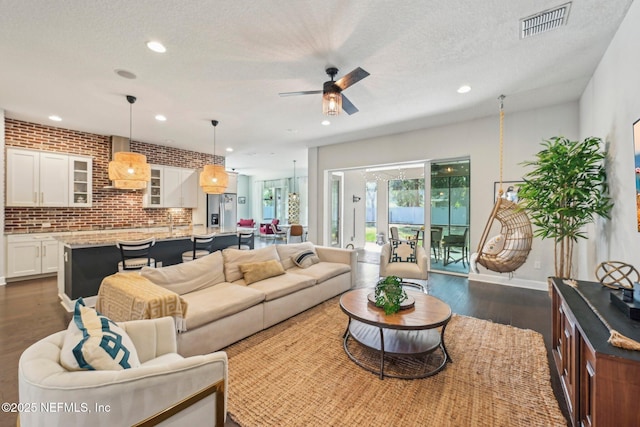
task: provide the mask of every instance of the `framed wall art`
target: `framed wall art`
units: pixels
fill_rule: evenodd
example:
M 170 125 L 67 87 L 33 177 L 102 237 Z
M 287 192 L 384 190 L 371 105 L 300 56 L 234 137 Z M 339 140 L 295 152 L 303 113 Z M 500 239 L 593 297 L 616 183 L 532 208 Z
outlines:
M 520 185 L 524 184 L 524 181 L 503 181 L 502 183 L 503 197 L 517 204 L 519 200 L 518 192 L 519 194 Z M 500 186 L 500 182 L 496 181 L 494 184 L 494 202 L 496 201 L 499 195 Z

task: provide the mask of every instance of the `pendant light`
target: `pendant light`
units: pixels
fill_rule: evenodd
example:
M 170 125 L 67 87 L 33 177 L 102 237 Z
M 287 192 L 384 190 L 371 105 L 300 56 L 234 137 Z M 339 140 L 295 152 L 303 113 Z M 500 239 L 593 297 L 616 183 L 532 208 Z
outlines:
M 215 164 L 215 146 L 216 126 L 220 123 L 216 120 L 212 120 L 211 122 L 214 127 L 214 164 L 210 165 L 205 165 L 202 172 L 200 174 L 199 183 L 204 192 L 208 194 L 223 194 L 227 188 L 228 182 L 228 174 L 226 173 L 224 165 Z
M 113 159 L 109 164 L 108 171 L 110 180 L 113 181 L 113 186 L 118 189 L 129 189 L 133 190 L 140 189 L 145 189 L 150 179 L 150 165 L 146 163 L 146 156 L 141 154 L 130 152 L 117 152 L 113 154 Z M 127 94 L 126 98 L 130 105 L 130 124 L 129 147 L 132 141 L 132 104 L 136 101 L 136 97 Z
M 293 180 L 293 192 L 288 194 L 288 220 L 289 224 L 299 224 L 300 204 L 300 200 L 299 196 L 296 191 L 296 160 L 293 160 L 294 165 Z

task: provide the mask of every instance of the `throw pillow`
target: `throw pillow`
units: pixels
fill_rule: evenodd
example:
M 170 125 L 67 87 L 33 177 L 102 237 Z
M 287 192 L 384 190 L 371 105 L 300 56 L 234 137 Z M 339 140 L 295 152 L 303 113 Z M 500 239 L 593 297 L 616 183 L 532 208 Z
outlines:
M 115 323 L 92 308 L 86 307 L 81 297 L 76 303 L 73 317 L 68 327 L 61 351 L 60 362 L 67 370 L 120 370 L 139 367 L 140 363 L 135 346 L 126 332 Z
M 319 258 L 314 251 L 310 250 L 305 250 L 291 257 L 294 264 L 301 268 L 307 268 L 311 266 L 320 262 Z
M 417 242 L 414 240 L 398 240 L 390 239 L 391 250 L 390 261 L 391 262 L 417 263 L 416 252 Z
M 271 245 L 263 248 L 251 250 L 243 250 L 231 248 L 224 249 L 222 253 L 224 261 L 224 267 L 225 277 L 227 282 L 233 282 L 243 278 L 243 274 L 238 265 L 245 263 L 260 262 L 272 260 L 280 261 L 277 251 L 275 247 L 280 245 Z
M 270 260 L 261 262 L 240 264 L 240 269 L 243 274 L 244 280 L 247 285 L 265 279 L 281 275 L 285 273 L 281 263 L 277 260 Z
M 295 264 L 293 260 L 294 256 L 304 251 L 313 251 L 315 254 L 315 247 L 313 243 L 309 242 L 304 242 L 300 243 L 275 245 L 277 251 L 281 262 L 285 270 L 287 270 L 295 266 Z
M 499 253 L 503 248 L 505 244 L 505 240 L 503 235 L 499 234 L 491 238 L 490 240 L 486 242 L 482 249 L 482 253 L 485 253 L 491 255 L 495 255 Z

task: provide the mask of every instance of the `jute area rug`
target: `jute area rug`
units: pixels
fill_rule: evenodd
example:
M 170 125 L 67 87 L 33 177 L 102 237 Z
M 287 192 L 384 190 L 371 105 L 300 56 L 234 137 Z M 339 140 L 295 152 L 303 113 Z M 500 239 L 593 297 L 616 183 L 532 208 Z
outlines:
M 419 380 L 383 379 L 357 366 L 344 352 L 342 337 L 348 317 L 339 309 L 339 298 L 334 298 L 295 317 L 226 348 L 229 359 L 228 410 L 232 419 L 243 427 L 272 426 L 555 426 L 567 426 L 552 390 L 543 337 L 539 333 L 468 317 L 454 315 L 446 329 L 445 342 L 452 361 L 437 375 Z M 433 356 L 412 361 L 392 361 L 388 363 L 390 370 L 422 369 L 427 364 L 439 363 L 439 349 Z M 353 350 L 366 360 L 366 352 L 355 342 Z M 373 353 L 370 358 L 376 365 L 379 359 Z

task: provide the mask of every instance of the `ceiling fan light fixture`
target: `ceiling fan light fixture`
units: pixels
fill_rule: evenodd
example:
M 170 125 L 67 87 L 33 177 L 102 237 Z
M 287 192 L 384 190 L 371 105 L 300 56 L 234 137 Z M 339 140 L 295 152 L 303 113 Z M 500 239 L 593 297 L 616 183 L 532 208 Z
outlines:
M 228 186 L 228 176 L 223 165 L 211 164 L 213 165 L 205 165 L 199 177 L 199 184 L 203 191 L 208 194 L 223 194 Z M 215 160 L 215 128 L 219 122 L 215 120 L 210 121 L 214 127 L 214 162 Z
M 342 96 L 339 90 L 335 91 L 332 90 L 323 92 L 323 114 L 330 116 L 334 116 L 339 115 L 342 111 Z

